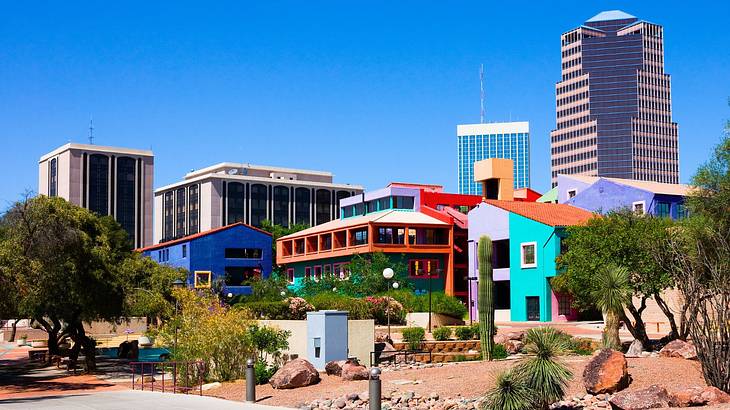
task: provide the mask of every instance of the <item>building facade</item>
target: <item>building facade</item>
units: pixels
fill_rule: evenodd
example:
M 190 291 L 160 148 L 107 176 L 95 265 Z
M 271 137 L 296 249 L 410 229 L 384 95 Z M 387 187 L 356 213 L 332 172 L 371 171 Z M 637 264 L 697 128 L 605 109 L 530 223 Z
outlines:
M 346 184 L 334 184 L 332 173 L 233 163 L 222 163 L 186 174 L 182 181 L 155 190 L 155 244 L 238 222 L 242 222 L 257 227 L 265 220 L 287 227 L 297 224 L 312 226 L 321 224 L 337 218 L 339 214 L 339 200 L 362 192 L 362 186 Z
M 687 216 L 687 210 L 685 206 L 685 197 L 690 193 L 690 187 L 682 184 L 672 184 L 611 178 L 592 177 L 579 175 L 559 175 L 556 188 L 558 201 L 591 211 L 605 213 L 609 211 L 621 209 L 629 209 L 640 214 L 645 214 L 676 219 L 681 219 Z
M 152 244 L 153 232 L 153 183 L 154 157 L 151 151 L 70 143 L 60 147 L 41 157 L 39 161 L 39 174 L 38 193 L 42 195 L 62 197 L 72 203 L 104 216 L 113 216 L 126 231 L 133 246 L 138 247 Z
M 474 163 L 480 161 L 492 158 L 511 159 L 513 163 L 513 178 L 514 188 L 530 188 L 530 145 L 529 122 L 506 122 L 504 123 L 470 124 L 457 126 L 458 176 L 458 190 L 460 194 L 482 195 L 482 185 L 474 181 Z
M 579 27 L 561 35 L 562 79 L 556 85 L 556 129 L 551 132 L 551 166 L 553 187 L 557 182 L 558 174 L 579 174 L 672 183 L 679 183 L 678 126 L 672 120 L 670 76 L 664 72 L 663 27 L 616 10 L 599 13 Z
M 241 295 L 251 294 L 251 280 L 269 278 L 272 270 L 272 236 L 268 233 L 242 223 L 233 224 L 140 249 L 139 251 L 159 263 L 188 270 L 187 285 L 191 288 L 204 289 L 217 288 L 225 294 Z
M 440 186 L 415 184 L 393 183 L 386 188 L 343 199 L 340 204 L 341 214 L 339 219 L 281 238 L 277 242 L 277 264 L 285 267 L 291 285 L 296 288 L 307 278 L 317 279 L 327 275 L 347 276 L 349 263 L 355 255 L 366 255 L 382 251 L 396 264 L 402 263 L 407 268 L 407 275 L 418 291 L 436 290 L 467 299 L 466 213 L 482 199 L 478 196 L 443 193 Z

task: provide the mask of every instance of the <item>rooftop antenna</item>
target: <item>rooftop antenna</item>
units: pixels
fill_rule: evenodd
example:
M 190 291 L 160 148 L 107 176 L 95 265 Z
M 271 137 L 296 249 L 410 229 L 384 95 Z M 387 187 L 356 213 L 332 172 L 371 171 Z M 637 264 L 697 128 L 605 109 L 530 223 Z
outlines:
M 93 124 L 93 117 L 90 117 L 89 130 L 89 136 L 88 134 L 89 144 L 92 145 L 93 145 L 93 137 L 94 139 L 93 132 L 94 129 Z
M 485 109 L 484 104 L 485 100 L 484 85 L 484 69 L 483 64 L 480 64 L 480 123 L 485 123 Z

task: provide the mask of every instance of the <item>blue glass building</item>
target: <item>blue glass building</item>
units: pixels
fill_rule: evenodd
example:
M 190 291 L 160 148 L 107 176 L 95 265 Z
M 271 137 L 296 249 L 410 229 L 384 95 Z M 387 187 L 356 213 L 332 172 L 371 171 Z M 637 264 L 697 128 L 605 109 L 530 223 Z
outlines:
M 481 195 L 481 184 L 474 182 L 474 163 L 485 159 L 494 158 L 512 159 L 514 166 L 514 189 L 530 187 L 530 155 L 529 122 L 507 122 L 505 123 L 471 124 L 457 126 L 458 168 L 458 193 L 463 194 Z

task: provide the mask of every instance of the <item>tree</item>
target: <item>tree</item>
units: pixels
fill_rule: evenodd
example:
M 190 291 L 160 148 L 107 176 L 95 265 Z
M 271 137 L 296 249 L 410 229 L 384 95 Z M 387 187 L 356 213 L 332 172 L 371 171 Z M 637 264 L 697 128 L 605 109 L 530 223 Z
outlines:
M 699 169 L 691 181 L 695 188 L 687 201 L 691 217 L 679 226 L 667 231 L 669 236 L 662 244 L 666 252 L 657 253 L 657 260 L 672 271 L 689 311 L 687 318 L 690 334 L 696 346 L 704 377 L 708 384 L 730 393 L 730 313 L 730 203 L 730 121 L 723 139 L 716 148 L 710 160 Z
M 603 334 L 603 340 L 604 346 L 616 350 L 621 349 L 621 341 L 619 335 L 619 319 L 626 306 L 631 302 L 631 295 L 632 291 L 629 281 L 629 273 L 626 268 L 614 265 L 609 265 L 597 276 L 598 288 L 593 291 L 592 295 L 595 305 L 604 312 L 605 320 L 605 326 Z
M 491 361 L 494 347 L 494 287 L 492 263 L 492 242 L 489 236 L 484 235 L 480 238 L 478 243 L 479 275 L 479 296 L 478 294 L 479 325 L 482 355 L 484 359 Z
M 666 234 L 666 229 L 674 224 L 670 219 L 636 215 L 628 209 L 623 209 L 590 219 L 585 225 L 568 227 L 565 242 L 567 250 L 556 260 L 559 269 L 564 271 L 552 280 L 551 284 L 556 290 L 569 292 L 574 298 L 574 306 L 580 309 L 588 309 L 595 306 L 594 295 L 600 290 L 602 281 L 596 273 L 603 272 L 606 266 L 616 265 L 625 267 L 629 272 L 629 281 L 635 300 L 627 304 L 626 309 L 631 318 L 625 312 L 621 312 L 621 319 L 634 338 L 641 341 L 644 346 L 650 345 L 642 315 L 646 308 L 648 299 L 653 298 L 667 318 L 671 329 L 670 338 L 686 338 L 686 328 L 680 328 L 671 310 L 660 293 L 673 285 L 673 278 L 669 271 L 656 262 L 653 255 L 655 244 L 663 240 Z

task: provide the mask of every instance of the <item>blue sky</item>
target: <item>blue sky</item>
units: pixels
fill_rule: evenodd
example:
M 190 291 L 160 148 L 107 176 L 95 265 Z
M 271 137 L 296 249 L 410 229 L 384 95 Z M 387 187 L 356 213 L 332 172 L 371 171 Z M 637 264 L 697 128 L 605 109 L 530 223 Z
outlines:
M 483 62 L 486 73 L 486 109 L 488 121 L 529 120 L 531 124 L 533 188 L 542 191 L 549 187 L 549 132 L 554 126 L 554 84 L 560 77 L 559 35 L 603 10 L 618 9 L 665 26 L 666 71 L 672 75 L 674 119 L 680 124 L 681 179 L 686 181 L 718 141 L 726 119 L 730 117 L 730 32 L 726 30 L 730 2 L 697 0 L 691 6 L 679 1 L 617 1 L 429 2 L 419 1 L 317 2 L 90 2 L 14 2 L 5 4 L 0 21 L 0 173 L 0 203 L 5 206 L 27 189 L 37 189 L 37 158 L 67 141 L 87 142 L 89 117 L 94 117 L 96 144 L 153 149 L 156 156 L 155 187 L 177 181 L 188 171 L 226 160 L 332 171 L 337 182 L 361 184 L 372 190 L 393 181 L 438 183 L 456 191 L 456 124 L 479 121 L 478 66 Z

